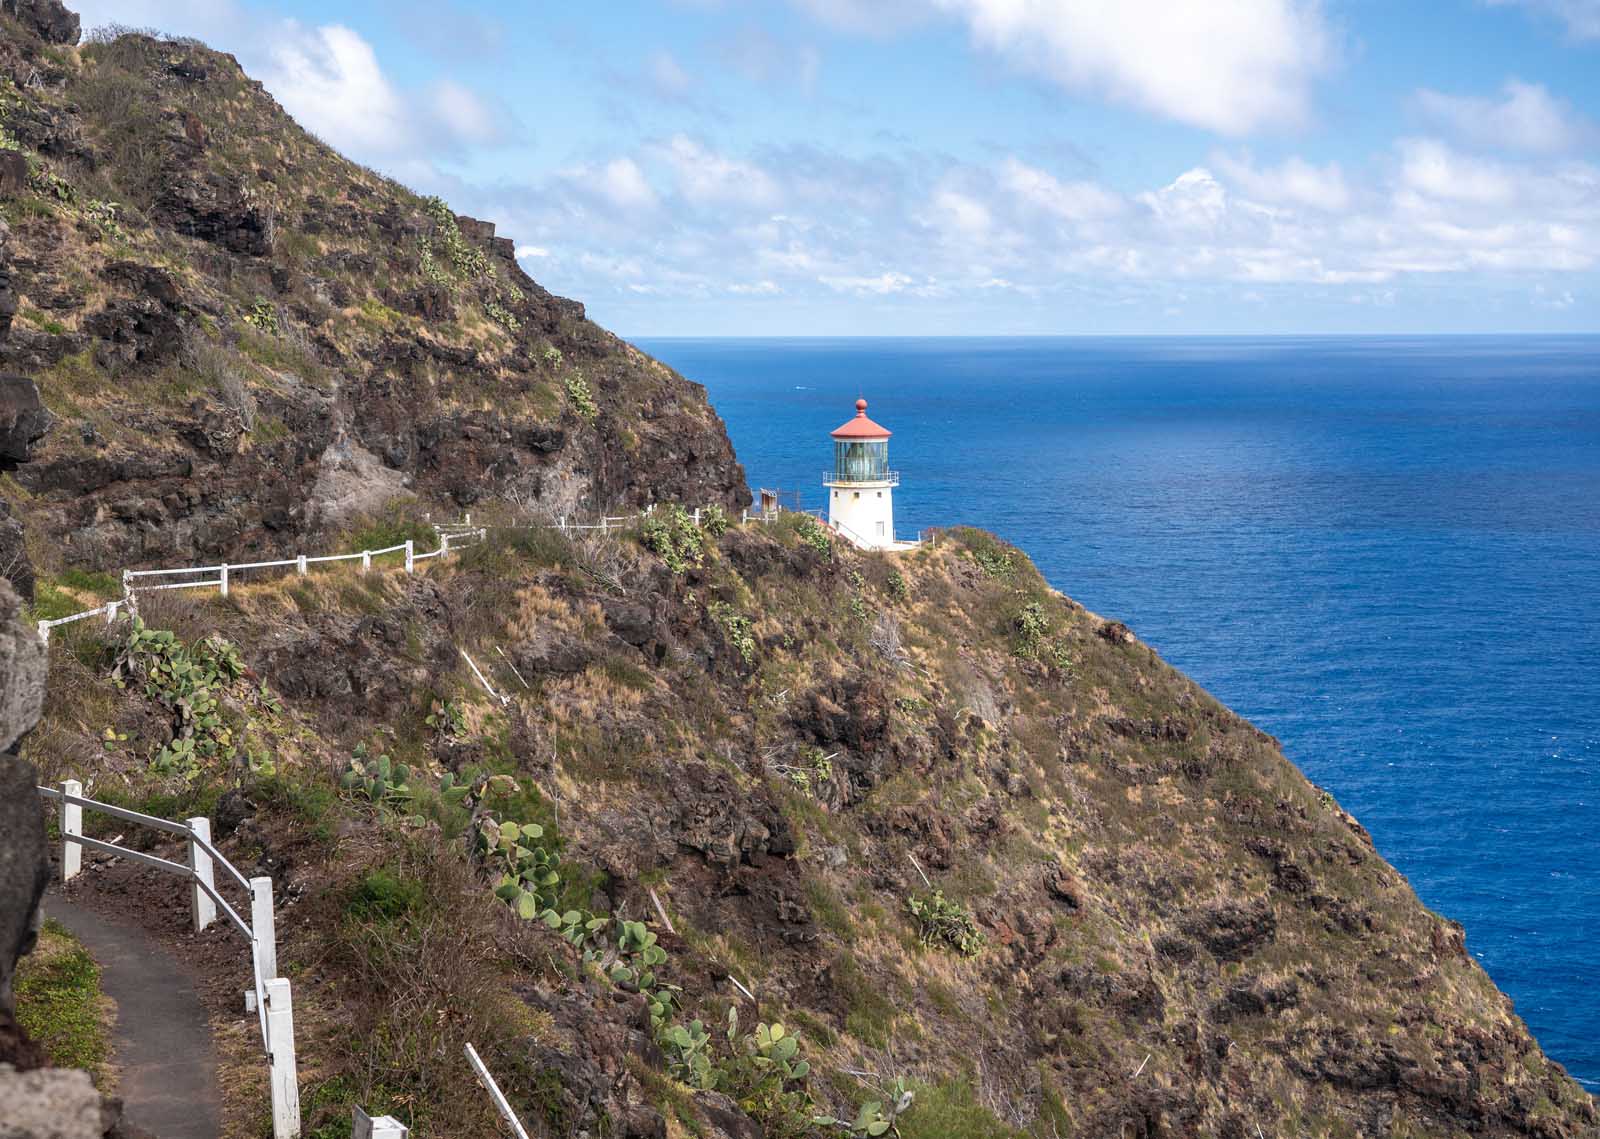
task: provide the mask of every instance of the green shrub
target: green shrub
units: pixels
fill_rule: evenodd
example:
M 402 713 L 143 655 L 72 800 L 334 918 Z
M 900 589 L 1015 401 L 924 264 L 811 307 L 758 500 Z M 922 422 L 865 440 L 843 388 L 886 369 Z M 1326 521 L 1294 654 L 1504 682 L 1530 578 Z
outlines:
M 157 773 L 194 778 L 203 762 L 213 758 L 234 759 L 247 721 L 241 721 L 239 710 L 271 714 L 277 710 L 267 689 L 239 683 L 246 668 L 236 647 L 215 633 L 185 645 L 172 631 L 150 629 L 136 616 L 113 665 L 112 678 L 120 686 L 138 682 L 146 697 L 164 706 L 171 715 L 172 738 L 152 760 Z
M 752 620 L 747 616 L 741 615 L 727 602 L 715 602 L 710 607 L 710 613 L 721 627 L 730 644 L 738 653 L 746 665 L 753 665 L 756 657 L 757 645 L 752 629 Z
M 891 598 L 897 602 L 904 602 L 910 597 L 909 587 L 905 576 L 897 569 L 890 572 L 887 579 L 887 589 Z
M 438 547 L 439 540 L 432 526 L 417 515 L 414 503 L 395 500 L 376 513 L 357 520 L 348 532 L 343 544 L 347 552 L 390 548 L 411 540 L 417 552 L 430 551 Z
M 541 567 L 569 567 L 575 565 L 577 560 L 571 539 L 555 527 L 543 525 L 489 528 L 482 540 L 462 549 L 459 564 L 463 567 L 492 573 L 498 576 L 512 576 L 520 569 L 513 563 L 519 561 Z
M 594 400 L 590 386 L 581 372 L 574 371 L 566 374 L 564 384 L 568 397 L 578 415 L 585 420 L 594 420 L 599 412 Z
M 832 538 L 823 525 L 810 515 L 796 514 L 794 528 L 801 542 L 822 554 L 827 555 L 832 553 L 833 547 Z
M 694 524 L 692 515 L 680 504 L 670 503 L 657 506 L 641 523 L 639 535 L 642 544 L 661 558 L 673 573 L 681 575 L 689 569 L 702 563 L 705 549 L 703 532 Z
M 701 513 L 701 528 L 714 539 L 719 538 L 728 531 L 731 525 L 729 517 L 725 510 L 719 505 L 714 504 L 703 509 Z
M 908 909 L 918 926 L 919 937 L 923 945 L 950 949 L 964 956 L 974 956 L 982 951 L 985 941 L 968 909 L 958 902 L 946 898 L 940 889 L 934 889 L 932 893 L 921 897 L 913 896 L 908 900 Z
M 372 920 L 393 921 L 408 915 L 422 912 L 426 904 L 423 883 L 403 876 L 387 868 L 379 867 L 367 873 L 356 884 L 345 906 L 346 915 L 357 920 Z
M 1014 651 L 1017 656 L 1031 659 L 1038 656 L 1041 644 L 1050 631 L 1050 622 L 1042 603 L 1037 600 L 1030 600 L 1013 616 L 1012 625 L 1015 637 Z
M 264 299 L 257 299 L 245 315 L 244 320 L 251 325 L 269 335 L 276 335 L 279 331 L 279 324 L 276 306 Z

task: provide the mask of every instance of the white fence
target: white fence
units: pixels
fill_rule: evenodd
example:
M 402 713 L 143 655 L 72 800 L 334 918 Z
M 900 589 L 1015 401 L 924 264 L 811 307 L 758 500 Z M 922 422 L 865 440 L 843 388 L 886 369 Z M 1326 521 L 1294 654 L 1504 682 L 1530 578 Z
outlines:
M 136 612 L 136 593 L 197 588 L 217 588 L 222 596 L 228 597 L 231 583 L 239 573 L 292 568 L 303 577 L 315 565 L 360 561 L 362 572 L 370 570 L 374 558 L 401 553 L 406 573 L 413 572 L 418 562 L 441 557 L 481 539 L 487 531 L 472 526 L 470 514 L 460 523 L 433 524 L 440 543 L 438 549 L 417 553 L 412 539 L 389 547 L 335 555 L 298 555 L 293 558 L 234 564 L 223 562 L 215 565 L 147 570 L 123 570 L 124 597 L 97 608 L 53 620 L 39 620 L 36 627 L 41 638 L 48 642 L 52 628 L 103 615 L 111 624 L 122 611 Z M 190 580 L 193 575 L 216 575 Z
M 233 564 L 225 562 L 212 565 L 146 570 L 124 570 L 122 576 L 125 596 L 96 608 L 57 619 L 37 621 L 38 636 L 48 642 L 53 628 L 101 616 L 110 624 L 123 612 L 136 613 L 136 593 L 215 587 L 226 598 L 237 574 L 291 568 L 302 577 L 315 565 L 360 561 L 362 572 L 370 570 L 374 558 L 402 553 L 405 572 L 411 573 L 418 562 L 441 557 L 483 538 L 487 530 L 473 527 L 469 513 L 461 523 L 433 524 L 441 545 L 433 551 L 416 552 L 413 540 L 383 548 L 336 555 L 298 555 L 293 558 Z M 603 515 L 589 524 L 564 516 L 552 519 L 549 525 L 567 535 L 595 532 L 604 535 L 622 530 L 652 515 L 653 504 L 634 514 L 617 516 Z M 807 513 L 859 548 L 881 548 L 839 523 L 829 522 L 820 510 L 794 512 Z M 772 522 L 788 511 L 781 507 L 768 512 L 743 510 L 737 523 L 742 526 L 755 522 Z M 903 549 L 923 544 L 928 538 L 920 534 L 917 540 L 894 543 L 894 548 Z M 695 525 L 700 523 L 704 508 L 695 508 L 690 512 Z
M 257 1012 L 264 1047 L 269 1060 L 274 1139 L 297 1139 L 301 1131 L 290 981 L 278 975 L 272 881 L 270 877 L 245 878 L 211 842 L 209 818 L 197 816 L 178 823 L 83 797 L 81 782 L 67 779 L 57 787 L 38 787 L 40 794 L 59 803 L 59 822 L 62 841 L 61 872 L 64 883 L 81 873 L 84 848 L 106 853 L 189 880 L 195 930 L 202 931 L 218 918 L 218 907 L 250 944 L 253 988 L 246 996 L 247 1010 Z M 187 861 L 180 863 L 83 835 L 84 809 L 185 838 L 187 842 Z M 218 866 L 242 888 L 250 900 L 251 921 L 246 922 L 216 887 L 216 872 Z

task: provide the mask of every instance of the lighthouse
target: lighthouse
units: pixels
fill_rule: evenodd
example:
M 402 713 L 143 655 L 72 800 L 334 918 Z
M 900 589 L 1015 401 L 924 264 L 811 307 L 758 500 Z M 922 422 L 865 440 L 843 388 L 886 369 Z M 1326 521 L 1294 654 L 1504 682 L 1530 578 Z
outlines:
M 857 399 L 855 416 L 830 434 L 834 443 L 834 464 L 823 480 L 829 492 L 829 523 L 858 547 L 874 549 L 895 547 L 892 494 L 899 481 L 898 473 L 888 467 L 888 442 L 891 432 L 866 416 L 867 400 Z

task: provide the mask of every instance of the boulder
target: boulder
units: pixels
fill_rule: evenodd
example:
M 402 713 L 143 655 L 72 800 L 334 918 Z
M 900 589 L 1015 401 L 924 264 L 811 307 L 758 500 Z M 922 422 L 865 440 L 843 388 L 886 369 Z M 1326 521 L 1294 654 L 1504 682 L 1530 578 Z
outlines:
M 20 150 L 0 150 L 0 196 L 11 198 L 19 196 L 27 191 L 29 179 L 28 163 L 26 157 Z
M 12 1006 L 11 984 L 17 960 L 32 948 L 36 937 L 38 904 L 49 876 L 46 842 L 35 770 L 12 754 L 0 755 L 0 1013 L 10 1014 Z M 46 649 L 34 630 L 22 620 L 21 602 L 8 583 L 0 582 L 0 748 L 10 752 L 41 716 L 46 672 Z
M 10 17 L 48 43 L 68 45 L 78 43 L 81 34 L 80 17 L 58 0 L 0 0 L 0 13 Z
M 55 419 L 43 405 L 36 384 L 31 380 L 20 376 L 0 375 L 0 471 L 10 471 L 31 460 L 33 445 L 42 438 Z
M 21 1072 L 6 1065 L 0 1067 L 0 1139 L 100 1139 L 105 1134 L 101 1096 L 95 1089 L 87 1072 L 79 1070 L 43 1069 Z

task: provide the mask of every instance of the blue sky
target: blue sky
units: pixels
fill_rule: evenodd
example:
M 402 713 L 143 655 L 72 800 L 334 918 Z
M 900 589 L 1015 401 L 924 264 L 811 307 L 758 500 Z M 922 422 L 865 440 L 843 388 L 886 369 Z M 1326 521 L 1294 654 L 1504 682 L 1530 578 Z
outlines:
M 302 123 L 351 156 L 499 225 L 531 275 L 624 335 L 773 335 L 1464 331 L 1600 331 L 1600 0 L 720 0 L 621 0 L 584 4 L 471 0 L 88 0 L 78 5 L 88 27 L 111 22 L 194 35 L 237 56 Z

